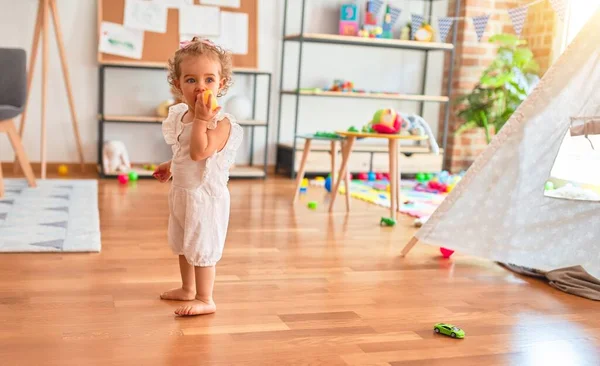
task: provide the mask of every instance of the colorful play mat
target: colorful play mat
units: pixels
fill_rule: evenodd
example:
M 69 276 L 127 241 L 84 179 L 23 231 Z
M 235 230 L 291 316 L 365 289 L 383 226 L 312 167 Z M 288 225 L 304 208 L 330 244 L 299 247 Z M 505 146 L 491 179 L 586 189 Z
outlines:
M 419 183 L 413 180 L 401 180 L 400 200 L 401 204 L 400 212 L 407 215 L 417 218 L 421 218 L 430 216 L 446 197 L 447 193 L 420 190 L 418 189 Z M 384 207 L 389 208 L 391 204 L 390 201 L 390 193 L 385 189 L 389 183 L 387 180 L 376 180 L 372 181 L 364 180 L 352 180 L 350 183 L 351 197 Z M 326 182 L 322 180 L 312 180 L 310 185 L 324 187 Z M 339 194 L 345 194 L 345 186 L 342 184 L 339 189 Z

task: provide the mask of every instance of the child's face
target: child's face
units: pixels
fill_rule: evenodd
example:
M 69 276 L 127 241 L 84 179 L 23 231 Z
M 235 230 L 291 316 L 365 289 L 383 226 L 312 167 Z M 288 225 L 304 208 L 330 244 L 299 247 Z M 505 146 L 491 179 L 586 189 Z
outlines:
M 224 80 L 220 78 L 220 66 L 219 62 L 208 57 L 204 56 L 188 56 L 183 59 L 180 64 L 181 75 L 178 81 L 178 86 L 182 93 L 186 103 L 193 109 L 196 101 L 196 97 L 201 97 L 202 92 L 209 89 L 213 92 L 215 98 L 220 88 L 224 85 Z

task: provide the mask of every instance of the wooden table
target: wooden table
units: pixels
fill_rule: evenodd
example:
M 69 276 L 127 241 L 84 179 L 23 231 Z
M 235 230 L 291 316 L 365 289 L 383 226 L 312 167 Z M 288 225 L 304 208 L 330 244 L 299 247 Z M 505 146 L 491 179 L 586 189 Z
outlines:
M 336 182 L 331 191 L 332 194 L 329 209 L 329 211 L 332 211 L 342 177 L 346 179 L 346 199 L 347 201 L 346 208 L 349 212 L 349 187 L 348 176 L 346 171 L 348 162 L 349 161 L 354 143 L 357 138 L 372 138 L 387 139 L 389 146 L 389 165 L 390 187 L 390 217 L 395 218 L 396 211 L 400 209 L 400 171 L 398 161 L 398 140 L 407 140 L 418 141 L 427 140 L 428 136 L 401 135 L 340 131 L 334 132 L 345 138 L 342 150 L 342 161 Z
M 312 141 L 312 140 L 331 141 L 331 182 L 333 185 L 335 174 L 335 170 L 337 150 L 337 141 L 341 142 L 345 139 L 342 137 L 334 137 L 318 136 L 314 134 L 305 134 L 303 135 L 298 135 L 295 137 L 305 139 L 303 154 L 298 173 L 296 180 L 296 187 L 292 204 L 294 205 L 298 199 L 302 181 L 305 175 L 307 158 L 308 158 Z M 349 197 L 347 201 L 348 206 L 349 204 Z

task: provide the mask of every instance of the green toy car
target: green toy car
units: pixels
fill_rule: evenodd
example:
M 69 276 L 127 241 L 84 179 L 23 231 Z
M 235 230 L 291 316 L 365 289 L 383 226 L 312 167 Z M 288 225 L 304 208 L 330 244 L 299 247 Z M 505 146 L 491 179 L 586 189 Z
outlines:
M 461 339 L 465 337 L 465 331 L 453 325 L 444 323 L 438 323 L 434 325 L 434 329 L 435 333 L 442 334 L 449 336 L 453 338 L 461 338 Z

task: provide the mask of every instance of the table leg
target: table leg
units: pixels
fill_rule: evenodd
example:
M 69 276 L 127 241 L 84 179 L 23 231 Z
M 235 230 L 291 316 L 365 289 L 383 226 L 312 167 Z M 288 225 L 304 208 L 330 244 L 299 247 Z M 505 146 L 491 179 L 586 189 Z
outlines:
M 346 142 L 342 144 L 342 161 L 337 178 L 331 192 L 332 194 L 329 209 L 330 212 L 333 211 L 333 208 L 335 201 L 339 188 L 341 181 L 347 174 L 346 170 L 347 166 L 351 153 L 354 142 L 356 138 L 353 136 L 349 136 L 346 140 Z
M 296 180 L 296 184 L 294 196 L 292 204 L 294 205 L 297 202 L 301 185 L 304 178 L 306 167 L 306 163 L 309 153 L 312 139 L 307 138 L 305 141 L 303 154 L 301 162 Z M 291 168 L 294 169 L 294 167 Z
M 401 204 L 402 200 L 401 193 L 401 178 L 400 157 L 399 144 L 397 140 L 396 142 L 395 154 L 396 168 L 396 174 L 398 178 L 396 187 L 397 209 L 398 213 L 401 209 Z
M 397 202 L 397 195 L 398 191 L 397 188 L 398 182 L 397 166 L 396 162 L 397 154 L 396 146 L 397 148 L 396 139 L 389 139 L 389 159 L 390 193 L 390 218 L 395 218 Z
M 336 161 L 337 147 L 337 143 L 334 139 L 331 142 L 331 182 L 335 182 L 335 171 Z

